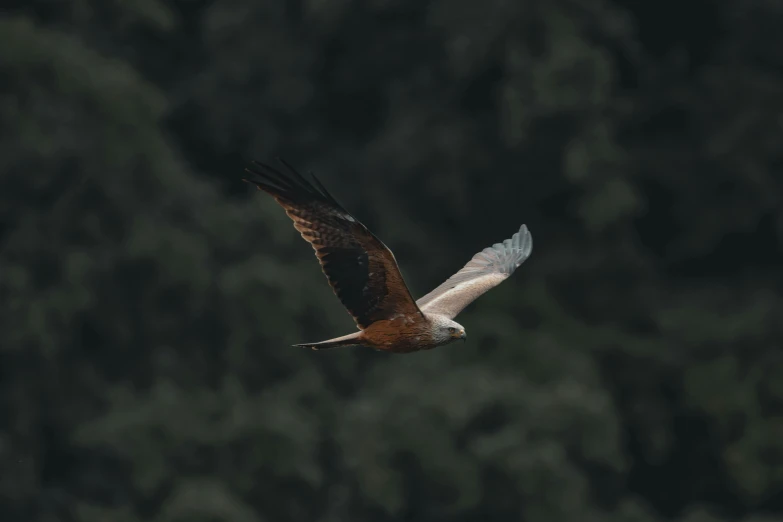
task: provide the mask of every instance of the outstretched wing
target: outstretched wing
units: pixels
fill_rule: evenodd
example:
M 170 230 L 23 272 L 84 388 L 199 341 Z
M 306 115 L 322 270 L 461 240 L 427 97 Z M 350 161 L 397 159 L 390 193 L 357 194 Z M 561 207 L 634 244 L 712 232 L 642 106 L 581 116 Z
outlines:
M 404 281 L 392 252 L 375 236 L 337 202 L 315 176 L 311 174 L 312 182 L 298 173 L 287 163 L 280 159 L 285 169 L 285 173 L 265 164 L 253 161 L 253 167 L 246 169 L 249 175 L 244 179 L 271 195 L 285 210 L 304 239 L 312 245 L 332 289 L 362 329 L 381 319 L 385 319 L 397 314 L 421 314 Z
M 522 225 L 519 231 L 502 243 L 498 243 L 479 252 L 460 270 L 439 286 L 416 302 L 424 312 L 444 315 L 452 319 L 477 298 L 509 277 L 532 253 L 532 237 L 526 226 Z

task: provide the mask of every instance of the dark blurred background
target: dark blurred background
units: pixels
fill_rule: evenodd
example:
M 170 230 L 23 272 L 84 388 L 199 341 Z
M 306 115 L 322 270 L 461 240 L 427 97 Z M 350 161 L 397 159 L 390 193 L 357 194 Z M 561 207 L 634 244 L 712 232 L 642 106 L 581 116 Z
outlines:
M 2 522 L 317 522 L 376 521 L 770 522 L 783 520 L 783 7 L 780 1 L 504 0 L 265 0 L 11 0 L 0 17 L 0 514 Z M 313 254 L 272 199 L 239 181 L 247 161 L 278 156 L 317 174 L 336 196 L 393 249 L 415 297 L 421 296 L 461 267 L 476 252 L 528 224 L 536 241 L 533 255 L 512 278 L 477 301 L 457 318 L 469 331 L 467 343 L 401 357 L 356 348 L 317 353 L 289 346 L 353 332 L 354 324 L 326 283 Z

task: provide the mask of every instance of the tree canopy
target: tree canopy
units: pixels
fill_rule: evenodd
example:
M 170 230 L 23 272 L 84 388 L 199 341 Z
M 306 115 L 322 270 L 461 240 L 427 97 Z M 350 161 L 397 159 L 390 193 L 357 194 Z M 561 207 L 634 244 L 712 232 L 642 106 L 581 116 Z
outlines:
M 11 522 L 388 521 L 773 522 L 783 515 L 783 34 L 783 5 L 770 0 L 629 2 L 624 0 L 471 1 L 237 0 L 148 0 L 132 2 L 13 2 L 0 19 L 0 441 L 0 519 Z M 354 348 L 317 353 L 289 346 L 349 333 L 355 326 L 327 285 L 311 251 L 273 200 L 240 182 L 246 162 L 280 155 L 303 171 L 314 170 L 335 196 L 392 248 L 415 297 L 421 296 L 464 265 L 474 253 L 528 224 L 536 241 L 533 255 L 511 278 L 472 304 L 458 319 L 468 330 L 468 342 L 403 357 Z

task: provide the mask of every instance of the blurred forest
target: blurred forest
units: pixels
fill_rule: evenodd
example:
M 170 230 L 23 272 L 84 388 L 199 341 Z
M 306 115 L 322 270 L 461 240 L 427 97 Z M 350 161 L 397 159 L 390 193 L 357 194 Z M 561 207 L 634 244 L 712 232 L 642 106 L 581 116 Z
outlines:
M 775 522 L 783 519 L 783 3 L 776 0 L 482 0 L 134 0 L 9 0 L 0 16 L 0 516 L 2 522 L 320 522 L 375 521 Z M 313 254 L 272 199 L 239 181 L 247 161 L 277 156 L 318 175 L 336 197 L 392 248 L 415 297 L 421 296 L 457 270 L 476 252 L 528 224 L 536 241 L 533 256 L 507 281 L 459 315 L 469 341 L 403 357 L 352 348 L 318 353 L 289 346 L 353 332 L 354 324 L 328 286 Z

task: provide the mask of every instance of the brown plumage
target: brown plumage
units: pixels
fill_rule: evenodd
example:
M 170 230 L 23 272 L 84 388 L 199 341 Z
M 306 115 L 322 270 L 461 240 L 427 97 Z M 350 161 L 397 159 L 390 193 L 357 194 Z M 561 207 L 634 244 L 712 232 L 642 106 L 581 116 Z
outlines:
M 336 201 L 315 176 L 311 174 L 312 180 L 306 179 L 281 159 L 285 173 L 261 162 L 254 162 L 245 179 L 271 195 L 285 210 L 304 239 L 312 245 L 330 285 L 342 303 L 353 317 L 360 331 L 322 342 L 295 345 L 317 350 L 340 346 L 363 345 L 390 352 L 404 353 L 433 348 L 466 337 L 464 328 L 452 320 L 462 309 L 478 297 L 507 278 L 532 252 L 532 238 L 524 224 L 512 238 L 487 248 L 475 255 L 465 267 L 416 303 L 413 298 L 400 272 L 393 254 L 388 247 Z

